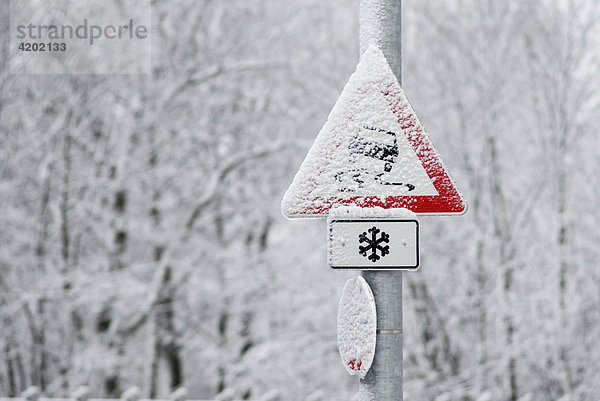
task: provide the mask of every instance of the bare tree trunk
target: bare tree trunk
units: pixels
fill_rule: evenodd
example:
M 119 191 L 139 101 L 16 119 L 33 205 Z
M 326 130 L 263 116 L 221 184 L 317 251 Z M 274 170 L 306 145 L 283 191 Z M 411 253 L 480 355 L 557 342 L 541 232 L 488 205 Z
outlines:
M 158 164 L 158 157 L 155 139 L 156 134 L 155 127 L 151 127 L 149 133 L 150 155 L 148 162 L 149 164 L 152 183 L 152 194 L 150 216 L 154 230 L 160 230 L 162 216 L 158 206 L 158 202 L 160 198 L 159 184 L 158 184 L 155 172 Z M 152 324 L 152 354 L 150 368 L 149 398 L 157 398 L 158 394 L 158 387 L 161 352 L 160 323 L 156 316 L 155 305 L 152 305 L 152 309 L 150 312 Z M 165 249 L 163 244 L 154 244 L 154 262 L 158 268 L 160 265 Z M 165 272 L 160 279 L 159 294 L 155 303 L 160 302 L 160 292 L 163 291 L 164 276 Z
M 172 279 L 172 267 L 166 266 L 163 271 L 163 275 L 161 281 L 158 300 L 153 307 L 154 313 L 153 357 L 151 367 L 150 398 L 156 398 L 158 394 L 158 382 L 160 371 L 160 360 L 166 362 L 170 378 L 170 390 L 177 388 L 183 384 L 183 366 L 180 351 L 179 337 L 175 325 L 174 319 L 175 315 L 174 304 L 175 289 Z
M 35 249 L 35 254 L 38 260 L 38 268 L 41 273 L 45 271 L 46 244 L 48 236 L 48 227 L 49 223 L 48 206 L 50 198 L 51 184 L 51 180 L 53 171 L 52 164 L 50 163 L 45 167 L 44 176 L 42 177 L 41 188 L 41 198 L 39 218 L 39 225 L 37 237 L 37 243 Z
M 38 355 L 36 368 L 38 372 L 38 382 L 36 383 L 42 392 L 46 391 L 47 379 L 47 365 L 48 359 L 46 350 L 45 327 L 44 314 L 45 316 L 45 299 L 43 298 L 37 300 L 37 312 L 38 320 L 40 323 L 37 331 L 37 335 L 35 349 Z
M 124 216 L 127 206 L 128 194 L 125 188 L 121 188 L 115 192 L 114 197 L 113 209 L 116 215 L 115 222 L 115 228 L 113 241 L 114 245 L 112 255 L 111 270 L 119 270 L 123 268 L 122 255 L 126 252 L 128 240 L 128 232 L 123 226 Z
M 63 281 L 63 307 L 67 308 L 69 321 L 65 324 L 69 327 L 65 331 L 73 336 L 67 340 L 68 344 L 67 359 L 61 362 L 65 371 L 63 383 L 63 387 L 66 391 L 69 386 L 69 377 L 67 374 L 74 352 L 75 344 L 77 338 L 81 338 L 81 319 L 77 312 L 71 303 L 70 295 L 72 291 L 72 283 L 69 275 L 70 267 L 70 249 L 71 233 L 69 217 L 70 211 L 70 191 L 72 167 L 72 138 L 70 125 L 73 117 L 73 110 L 68 110 L 63 129 L 64 133 L 62 156 L 63 166 L 59 205 L 60 219 L 60 253 L 62 265 L 60 269 Z
M 478 367 L 479 371 L 478 389 L 481 394 L 487 387 L 488 383 L 487 378 L 487 365 L 488 361 L 487 344 L 487 307 L 486 303 L 487 285 L 487 273 L 485 267 L 484 256 L 485 245 L 484 240 L 480 238 L 477 242 L 476 256 L 477 270 L 477 299 L 479 347 Z
M 566 201 L 567 183 L 564 163 L 560 163 L 557 167 L 558 201 L 557 207 L 558 211 L 558 227 L 557 238 L 559 277 L 558 289 L 559 293 L 559 330 L 567 332 L 570 325 L 567 316 L 567 275 L 569 268 L 567 259 L 568 251 L 567 247 L 568 237 L 568 229 L 566 219 Z M 567 337 L 559 336 L 559 359 L 563 366 L 565 374 L 565 381 L 569 392 L 571 392 L 575 386 L 575 381 L 570 364 L 567 341 Z M 556 157 L 565 157 L 562 154 Z
M 5 341 L 4 351 L 6 366 L 7 378 L 8 396 L 13 397 L 17 396 L 19 392 L 16 385 L 15 370 L 13 361 L 11 343 L 9 337 Z
M 417 282 L 411 279 L 408 284 L 411 295 L 415 301 L 416 309 L 416 315 L 420 322 L 421 330 L 421 337 L 424 343 L 425 356 L 431 368 L 437 372 L 443 377 L 448 376 L 454 376 L 459 373 L 460 365 L 460 359 L 458 354 L 454 349 L 448 331 L 446 327 L 446 323 L 432 297 L 430 296 L 428 288 L 425 282 L 421 280 Z
M 502 288 L 505 305 L 503 318 L 505 334 L 505 345 L 508 356 L 506 364 L 506 384 L 507 388 L 506 397 L 508 401 L 517 401 L 518 397 L 517 366 L 514 341 L 516 328 L 513 319 L 513 304 L 512 300 L 513 294 L 514 268 L 512 264 L 514 256 L 513 245 L 511 241 L 507 216 L 505 198 L 502 187 L 501 172 L 498 156 L 498 151 L 495 137 L 490 135 L 487 141 L 491 168 L 490 181 L 491 200 L 493 208 L 492 213 L 494 225 L 494 233 L 499 249 L 499 262 L 503 272 L 502 277 L 503 281 Z
M 154 319 L 152 327 L 153 334 L 152 341 L 153 342 L 150 368 L 149 387 L 149 398 L 154 399 L 158 398 L 158 382 L 159 378 L 160 346 L 160 340 L 158 337 L 157 323 Z
M 10 397 L 16 397 L 29 385 L 18 347 L 14 343 L 13 338 L 14 334 L 11 329 L 5 340 L 4 351 L 6 367 L 8 395 Z M 4 327 L 10 327 L 10 323 L 5 318 L 5 323 Z
M 260 253 L 265 252 L 268 246 L 268 240 L 273 221 L 270 217 L 267 217 L 267 218 L 262 229 L 260 234 L 258 244 L 259 242 L 259 249 Z
M 31 341 L 30 358 L 30 367 L 31 383 L 44 391 L 46 387 L 47 363 L 47 358 L 43 318 L 44 312 L 44 305 L 45 301 L 43 298 L 36 301 L 37 306 L 35 315 L 28 304 L 23 305 L 30 332 Z
M 33 384 L 39 387 L 42 392 L 46 390 L 47 378 L 48 374 L 47 370 L 48 366 L 44 325 L 45 317 L 45 306 L 46 300 L 42 297 L 37 302 L 36 319 L 39 323 L 36 324 L 32 314 L 28 317 L 33 320 L 30 322 L 32 343 L 31 355 L 32 361 L 32 379 Z M 52 164 L 50 163 L 44 167 L 45 171 L 42 177 L 41 188 L 41 197 L 39 217 L 39 223 L 35 253 L 38 263 L 38 271 L 34 273 L 34 278 L 46 271 L 46 246 L 48 235 L 48 228 L 50 221 L 48 213 L 48 205 L 50 200 L 52 171 Z
M 226 297 L 223 307 L 219 316 L 218 324 L 219 342 L 219 346 L 222 350 L 227 346 L 227 332 L 229 320 L 229 301 Z M 226 361 L 222 361 L 224 362 L 219 366 L 218 371 L 218 378 L 217 393 L 220 393 L 227 388 L 226 381 Z
M 225 355 L 228 341 L 228 332 L 230 317 L 230 310 L 231 298 L 227 293 L 227 282 L 224 271 L 217 267 L 218 282 L 221 289 L 221 293 L 224 294 L 223 301 L 217 324 L 218 336 L 218 345 Z M 226 246 L 225 235 L 225 218 L 220 209 L 218 201 L 215 210 L 216 214 L 214 219 L 216 239 L 219 244 L 224 247 Z M 227 383 L 226 370 L 228 362 L 224 357 L 217 370 L 218 375 L 217 394 L 223 392 L 227 387 Z
M 164 271 L 159 300 L 156 306 L 157 312 L 155 313 L 158 329 L 160 334 L 159 343 L 160 354 L 167 364 L 170 377 L 170 384 L 171 390 L 180 386 L 183 380 L 182 373 L 182 363 L 180 355 L 180 348 L 174 320 L 175 314 L 174 306 L 175 298 L 175 287 L 173 283 L 172 268 L 168 265 Z
M 183 365 L 180 353 L 179 335 L 175 325 L 175 311 L 174 307 L 176 295 L 176 287 L 173 281 L 173 268 L 166 263 L 162 269 L 156 301 L 152 307 L 153 321 L 153 352 L 150 377 L 150 398 L 155 398 L 158 394 L 158 384 L 160 372 L 160 364 L 161 360 L 167 364 L 170 380 L 171 389 L 177 388 L 183 384 Z M 158 207 L 158 202 L 160 198 L 159 185 L 153 175 L 154 186 L 150 214 L 156 231 L 160 229 L 162 215 Z M 149 163 L 152 173 L 156 170 L 158 162 L 158 154 L 154 130 L 151 130 L 150 138 L 151 152 Z M 161 265 L 165 263 L 162 259 L 165 251 L 165 246 L 157 243 L 154 247 L 154 260 L 157 265 Z
M 62 269 L 64 273 L 68 272 L 70 240 L 69 217 L 69 193 L 71 169 L 71 150 L 72 138 L 70 133 L 68 127 L 65 127 L 65 135 L 63 147 L 63 159 L 64 169 L 62 179 L 61 198 L 60 207 L 61 227 L 60 231 L 61 235 L 61 255 L 63 264 Z
M 116 185 L 116 190 L 114 190 L 112 207 L 115 216 L 112 222 L 114 226 L 113 239 L 113 248 L 111 256 L 111 270 L 119 270 L 124 268 L 122 258 L 127 249 L 129 235 L 125 225 L 128 206 L 129 195 L 126 184 L 120 176 L 126 173 L 127 160 L 133 156 L 128 151 L 131 141 L 131 132 L 128 137 L 120 141 L 116 151 L 116 159 L 114 164 L 111 168 L 110 178 Z M 102 136 L 103 124 L 101 121 L 95 121 L 94 128 L 96 136 Z M 141 123 L 140 119 L 136 117 L 136 122 Z

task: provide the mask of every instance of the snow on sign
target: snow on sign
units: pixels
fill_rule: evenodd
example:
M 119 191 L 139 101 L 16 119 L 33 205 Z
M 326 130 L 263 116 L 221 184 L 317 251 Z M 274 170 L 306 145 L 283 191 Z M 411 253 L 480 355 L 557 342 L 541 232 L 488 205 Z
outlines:
M 419 267 L 419 225 L 417 219 L 356 219 L 358 220 L 330 218 L 328 221 L 329 225 L 329 242 L 328 246 L 329 258 L 329 264 L 332 268 L 337 269 L 386 270 L 392 269 L 415 270 Z
M 364 378 L 369 370 L 375 355 L 377 323 L 376 307 L 372 291 L 367 282 L 361 276 L 348 280 L 345 284 L 339 306 L 337 323 L 339 352 L 343 363 L 347 371 L 352 375 L 358 374 L 360 378 Z
M 405 208 L 419 214 L 463 214 L 466 210 L 466 203 L 454 185 L 442 162 L 414 112 L 382 52 L 372 45 L 363 55 L 361 61 L 343 91 L 282 201 L 282 213 L 288 217 L 324 217 L 334 205 L 355 205 L 364 208 L 380 207 L 385 209 Z

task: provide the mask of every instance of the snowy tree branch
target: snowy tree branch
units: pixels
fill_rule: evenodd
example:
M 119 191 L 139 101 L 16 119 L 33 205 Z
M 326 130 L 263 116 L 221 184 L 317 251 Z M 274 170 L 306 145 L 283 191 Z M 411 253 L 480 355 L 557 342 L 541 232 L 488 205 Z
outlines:
M 238 155 L 227 162 L 222 166 L 219 169 L 211 178 L 202 197 L 194 208 L 185 226 L 186 230 L 190 230 L 204 209 L 214 201 L 218 193 L 219 186 L 225 178 L 239 167 L 248 161 L 265 157 L 270 155 L 284 148 L 285 146 L 281 144 L 275 144 L 275 145 L 265 148 L 254 149 L 244 154 Z
M 194 73 L 182 80 L 169 94 L 166 98 L 165 104 L 169 104 L 174 101 L 175 98 L 187 89 L 203 84 L 223 74 L 248 71 L 269 69 L 274 68 L 280 68 L 282 64 L 266 61 L 268 62 L 245 62 L 230 66 L 220 65 L 211 66 L 203 71 Z

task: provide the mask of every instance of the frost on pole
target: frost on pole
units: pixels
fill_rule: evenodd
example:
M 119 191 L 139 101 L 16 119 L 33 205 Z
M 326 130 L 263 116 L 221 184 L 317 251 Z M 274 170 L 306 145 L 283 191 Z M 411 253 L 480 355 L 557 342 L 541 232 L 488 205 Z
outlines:
M 337 326 L 338 330 L 338 342 L 341 359 L 347 371 L 352 375 L 358 374 L 360 378 L 364 378 L 369 370 L 374 359 L 376 340 L 376 307 L 372 291 L 366 281 L 360 276 L 347 281 L 344 287 L 339 307 Z
M 463 214 L 466 210 L 466 203 L 455 186 L 405 95 L 382 52 L 374 46 L 370 46 L 365 52 L 355 72 L 350 78 L 283 199 L 282 204 L 283 214 L 288 217 L 325 217 L 333 206 L 357 206 L 361 208 L 372 208 L 377 207 L 385 209 L 405 208 L 417 214 Z

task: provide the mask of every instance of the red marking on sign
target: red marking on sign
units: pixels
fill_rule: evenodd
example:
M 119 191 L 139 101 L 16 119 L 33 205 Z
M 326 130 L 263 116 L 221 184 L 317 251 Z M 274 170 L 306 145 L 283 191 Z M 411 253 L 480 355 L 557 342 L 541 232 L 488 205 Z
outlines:
M 378 207 L 386 209 L 405 208 L 417 214 L 463 214 L 468 206 L 452 181 L 440 158 L 404 94 L 381 51 L 375 48 L 368 49 L 333 110 L 328 122 L 318 137 L 284 199 L 282 209 L 287 217 L 325 217 L 334 205 L 368 208 Z M 421 171 L 421 186 L 402 192 L 400 185 L 408 181 L 401 180 L 391 183 L 380 178 L 382 174 L 365 171 L 364 167 L 350 158 L 344 164 L 345 174 L 334 175 L 340 169 L 340 162 L 334 167 L 332 162 L 338 152 L 355 153 L 359 152 L 382 163 L 388 161 L 391 154 L 395 161 L 386 164 L 391 171 L 392 165 L 406 166 L 410 172 Z M 362 148 L 343 146 L 358 135 L 356 127 L 368 127 L 381 120 L 381 116 L 375 116 L 373 122 L 371 115 L 360 111 L 363 105 L 368 107 L 371 102 L 381 102 L 381 95 L 389 107 L 389 111 L 385 111 L 385 103 L 379 103 L 382 111 L 390 116 L 390 124 L 399 123 L 390 134 L 394 134 L 393 153 L 385 153 L 385 144 L 376 150 L 370 142 Z M 336 190 L 334 176 L 341 181 L 347 179 L 356 186 L 363 188 L 362 181 L 368 177 L 378 179 L 379 186 L 375 185 L 366 190 L 348 187 Z M 376 81 L 368 81 L 371 73 L 379 77 Z M 402 141 L 406 144 L 404 148 L 399 148 L 396 143 Z M 361 98 L 366 92 L 370 98 Z M 353 110 L 357 102 L 360 108 Z M 354 126 L 347 121 L 353 121 Z
M 355 360 L 351 360 L 348 364 L 350 368 L 351 369 L 358 372 L 361 368 L 362 366 L 362 362 L 360 361 Z

